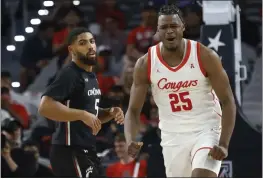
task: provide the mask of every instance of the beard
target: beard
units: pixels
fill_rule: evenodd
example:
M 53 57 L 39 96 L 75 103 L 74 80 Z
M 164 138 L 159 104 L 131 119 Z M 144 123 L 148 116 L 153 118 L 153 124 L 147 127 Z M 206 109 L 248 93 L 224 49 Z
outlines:
M 79 52 L 76 53 L 77 59 L 79 59 L 81 62 L 82 63 L 86 65 L 90 65 L 92 66 L 96 65 L 97 61 L 96 62 L 96 57 L 88 57 L 88 54 L 85 55 Z

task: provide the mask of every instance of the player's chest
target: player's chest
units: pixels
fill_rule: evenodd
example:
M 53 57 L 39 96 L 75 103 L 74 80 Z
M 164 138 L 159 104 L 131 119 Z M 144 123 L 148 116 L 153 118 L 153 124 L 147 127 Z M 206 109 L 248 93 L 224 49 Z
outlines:
M 191 71 L 191 67 L 186 66 L 176 71 L 172 71 L 168 69 L 160 67 L 158 68 L 153 69 L 151 77 L 152 88 L 159 92 L 165 92 L 163 93 L 170 92 L 178 92 L 187 90 L 188 91 L 192 91 L 196 90 L 201 86 L 203 86 L 205 82 L 206 84 L 206 79 L 199 74 L 201 73 L 193 69 Z

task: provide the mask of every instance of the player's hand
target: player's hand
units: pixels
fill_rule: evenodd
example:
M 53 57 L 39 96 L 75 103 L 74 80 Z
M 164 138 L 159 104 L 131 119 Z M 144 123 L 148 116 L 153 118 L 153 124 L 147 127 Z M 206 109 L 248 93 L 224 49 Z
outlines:
M 223 147 L 224 146 L 215 145 L 210 151 L 208 155 L 214 159 L 217 160 L 222 160 L 228 156 L 228 152 L 227 148 Z
M 117 124 L 123 125 L 124 123 L 124 115 L 122 109 L 118 107 L 112 107 L 110 110 L 110 115 L 115 118 L 113 119 L 115 120 Z
M 93 135 L 97 135 L 101 128 L 101 121 L 94 115 L 90 113 L 86 112 L 85 111 L 84 118 L 83 122 L 88 126 L 92 128 L 92 133 Z
M 134 158 L 139 154 L 140 150 L 143 145 L 143 142 L 131 142 L 129 146 L 128 147 L 128 155 L 129 155 Z

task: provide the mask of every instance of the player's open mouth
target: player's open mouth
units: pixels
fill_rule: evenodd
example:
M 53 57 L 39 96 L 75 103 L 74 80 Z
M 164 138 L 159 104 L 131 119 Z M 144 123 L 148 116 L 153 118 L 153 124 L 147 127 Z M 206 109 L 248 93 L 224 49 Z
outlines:
M 97 54 L 93 52 L 92 52 L 87 54 L 87 55 L 92 56 Z
M 171 42 L 175 40 L 175 38 L 171 37 L 166 39 L 168 40 L 166 41 L 170 41 Z

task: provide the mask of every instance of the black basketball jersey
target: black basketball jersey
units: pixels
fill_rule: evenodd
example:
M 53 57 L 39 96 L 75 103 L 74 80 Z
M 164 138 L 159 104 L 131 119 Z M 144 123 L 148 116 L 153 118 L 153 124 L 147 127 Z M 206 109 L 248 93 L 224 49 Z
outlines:
M 72 108 L 84 110 L 97 116 L 98 115 L 101 92 L 98 86 L 98 82 L 95 74 L 91 72 L 87 72 L 79 67 L 72 61 L 69 65 L 62 69 L 58 75 L 55 80 L 47 89 L 43 96 L 48 96 L 61 103 L 68 106 L 70 108 Z M 71 146 L 90 147 L 95 147 L 96 139 L 92 133 L 91 128 L 86 125 L 81 121 L 76 121 L 72 122 L 57 122 L 55 131 L 52 137 L 52 144 L 65 145 Z

